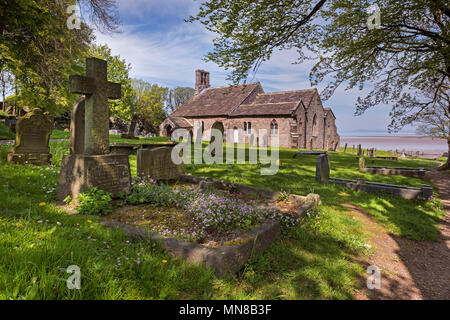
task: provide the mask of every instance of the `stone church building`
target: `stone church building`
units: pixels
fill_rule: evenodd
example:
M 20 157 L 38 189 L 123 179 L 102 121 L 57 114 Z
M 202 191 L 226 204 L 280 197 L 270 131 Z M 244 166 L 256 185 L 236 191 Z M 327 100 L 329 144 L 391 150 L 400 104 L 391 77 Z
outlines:
M 183 128 L 189 130 L 192 137 L 196 142 L 196 134 L 201 125 L 202 140 L 211 140 L 210 129 L 215 128 L 221 130 L 224 135 L 224 141 L 264 145 L 270 145 L 271 136 L 278 135 L 280 147 L 296 149 L 301 148 L 335 150 L 339 144 L 340 139 L 335 122 L 336 118 L 330 108 L 324 108 L 319 95 L 317 89 L 310 89 L 269 93 L 265 93 L 259 82 L 231 87 L 230 86 L 210 88 L 209 71 L 196 70 L 196 93 L 181 106 L 167 117 L 159 127 L 161 136 L 170 136 L 173 131 L 178 128 Z M 260 129 L 265 129 L 267 136 L 263 137 L 258 137 Z M 226 137 L 227 131 L 233 133 L 233 137 Z

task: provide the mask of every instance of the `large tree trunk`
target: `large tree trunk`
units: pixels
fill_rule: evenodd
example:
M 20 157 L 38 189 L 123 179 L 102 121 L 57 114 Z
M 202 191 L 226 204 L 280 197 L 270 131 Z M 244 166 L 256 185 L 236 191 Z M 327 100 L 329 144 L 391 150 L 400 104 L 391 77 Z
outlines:
M 446 163 L 439 167 L 438 170 L 450 170 L 450 160 L 449 162 L 450 158 L 450 139 L 447 140 L 448 146 L 448 150 L 447 159 Z

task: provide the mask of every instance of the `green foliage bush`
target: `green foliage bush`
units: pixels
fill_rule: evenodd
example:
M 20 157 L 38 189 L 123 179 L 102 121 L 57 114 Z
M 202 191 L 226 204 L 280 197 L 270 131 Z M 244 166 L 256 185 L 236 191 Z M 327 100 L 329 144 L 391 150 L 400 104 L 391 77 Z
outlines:
M 179 197 L 169 186 L 165 185 L 158 185 L 151 179 L 143 179 L 137 178 L 132 184 L 132 193 L 128 195 L 126 199 L 127 203 L 132 204 L 140 204 L 147 203 L 151 204 L 155 206 L 172 206 L 177 204 Z
M 88 189 L 77 197 L 79 204 L 76 209 L 78 213 L 82 214 L 91 215 L 102 215 L 107 214 L 111 212 L 113 208 L 111 203 L 112 199 L 111 193 L 95 188 Z

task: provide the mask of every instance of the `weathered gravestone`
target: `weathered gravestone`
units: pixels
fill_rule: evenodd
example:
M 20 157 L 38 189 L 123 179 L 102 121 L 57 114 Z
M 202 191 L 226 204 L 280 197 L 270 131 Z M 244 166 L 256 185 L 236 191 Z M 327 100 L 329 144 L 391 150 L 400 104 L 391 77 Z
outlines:
M 126 139 L 139 139 L 139 137 L 136 137 L 135 134 L 137 123 L 138 118 L 137 117 L 136 115 L 133 115 L 127 134 L 123 134 L 122 133 L 121 138 Z
M 16 130 L 16 141 L 12 153 L 8 153 L 7 160 L 11 162 L 23 164 L 28 163 L 36 165 L 43 165 L 50 164 L 51 155 L 49 145 L 49 140 L 52 130 L 52 123 L 43 113 L 41 109 L 36 108 L 19 119 Z
M 327 154 L 323 154 L 318 156 L 316 163 L 316 174 L 315 178 L 317 182 L 323 183 L 327 183 L 329 179 L 330 175 L 330 163 L 329 158 Z
M 131 185 L 131 176 L 128 156 L 123 154 L 109 154 L 109 121 L 108 98 L 117 99 L 121 97 L 121 85 L 107 82 L 107 65 L 106 61 L 94 58 L 86 58 L 86 76 L 70 76 L 70 91 L 74 93 L 85 94 L 84 104 L 81 98 L 75 106 L 72 114 L 73 118 L 71 124 L 71 155 L 63 157 L 57 197 L 60 202 L 70 195 L 74 199 L 85 190 L 94 187 L 110 192 L 115 196 L 121 193 L 129 194 Z M 84 105 L 84 137 L 82 133 L 83 114 L 83 103 Z
M 139 177 L 144 177 L 151 178 L 155 180 L 161 180 L 166 181 L 173 180 L 177 180 L 185 174 L 185 167 L 184 163 L 178 164 L 174 164 L 171 157 L 173 147 L 169 147 L 161 147 L 150 149 L 139 149 L 137 152 L 137 173 Z
M 347 143 L 345 143 L 344 149 L 344 153 L 346 153 L 347 149 Z
M 362 151 L 361 144 L 359 144 L 358 147 L 358 151 L 357 155 L 360 156 L 362 155 Z
M 365 169 L 365 159 L 364 157 L 360 157 L 359 160 L 359 169 L 361 170 Z

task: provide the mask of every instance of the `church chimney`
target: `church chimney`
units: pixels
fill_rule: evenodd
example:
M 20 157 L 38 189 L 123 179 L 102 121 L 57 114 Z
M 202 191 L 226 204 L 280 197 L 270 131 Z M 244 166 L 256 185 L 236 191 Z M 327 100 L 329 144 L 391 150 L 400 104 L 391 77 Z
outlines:
M 210 87 L 210 73 L 206 71 L 202 70 L 196 70 L 196 87 L 195 85 L 196 94 L 199 94 L 202 90 Z

